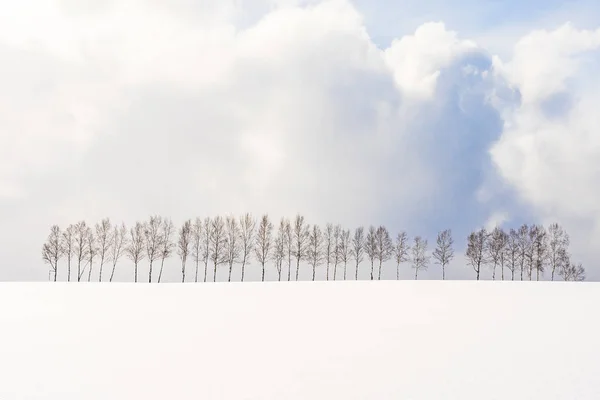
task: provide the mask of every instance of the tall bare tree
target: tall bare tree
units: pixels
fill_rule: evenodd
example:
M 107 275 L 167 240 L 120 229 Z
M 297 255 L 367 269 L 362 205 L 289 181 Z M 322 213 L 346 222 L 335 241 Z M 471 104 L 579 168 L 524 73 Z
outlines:
M 75 247 L 74 241 L 75 239 L 75 225 L 69 225 L 62 235 L 61 241 L 62 251 L 65 256 L 67 260 L 67 281 L 70 282 L 71 278 L 71 259 L 72 259 Z
M 210 217 L 206 217 L 200 227 L 201 248 L 201 252 L 200 256 L 203 261 L 204 265 L 204 282 L 208 281 L 207 280 L 208 268 L 209 260 L 212 260 L 211 254 L 214 255 L 212 245 L 213 244 L 214 224 L 213 226 L 214 221 Z
M 333 239 L 333 266 L 334 268 L 333 279 L 336 280 L 337 274 L 337 269 L 340 262 L 340 251 L 339 249 L 342 231 L 341 225 L 337 224 L 339 225 L 334 226 Z
M 298 281 L 299 273 L 299 269 L 301 260 L 305 259 L 309 234 L 308 227 L 305 222 L 304 216 L 298 214 L 295 218 L 293 228 L 293 233 L 294 245 L 293 254 L 296 260 L 296 281 Z
M 262 281 L 266 280 L 265 279 L 265 265 L 269 258 L 272 245 L 272 238 L 273 224 L 269 221 L 269 217 L 265 213 L 262 217 L 259 223 L 256 236 L 255 249 L 255 254 L 257 261 L 261 264 L 262 268 Z
M 88 232 L 88 228 L 85 221 L 81 221 L 74 225 L 74 249 L 75 257 L 77 261 L 77 281 L 80 282 L 83 275 L 82 264 L 87 258 L 89 250 L 87 236 Z
M 532 225 L 529 227 L 528 238 L 528 244 L 526 256 L 526 262 L 528 277 L 531 282 L 533 275 L 533 269 L 534 271 L 536 261 L 535 260 L 536 251 L 535 250 L 535 242 L 537 238 L 538 234 L 538 225 Z
M 136 222 L 135 226 L 130 229 L 130 239 L 125 251 L 127 256 L 134 264 L 134 282 L 137 282 L 138 274 L 138 266 L 140 262 L 144 259 L 145 241 L 145 237 L 144 233 L 145 229 L 144 224 L 140 222 Z
M 316 273 L 316 268 L 324 262 L 325 256 L 324 246 L 323 239 L 323 235 L 318 225 L 315 224 L 310 231 L 309 238 L 309 242 L 307 250 L 307 255 L 308 263 L 312 266 L 313 272 L 312 276 L 312 280 L 315 281 Z
M 287 280 L 290 281 L 291 279 L 291 272 L 292 258 L 294 246 L 293 233 L 291 223 L 289 219 L 285 219 L 284 240 L 285 248 L 287 256 L 288 269 Z
M 519 234 L 515 229 L 511 229 L 507 237 L 507 241 L 505 249 L 505 257 L 507 261 L 507 266 L 511 274 L 511 280 L 514 281 L 515 273 L 517 269 L 519 262 Z
M 60 229 L 57 224 L 51 227 L 50 233 L 47 240 L 44 244 L 42 248 L 42 258 L 44 262 L 50 264 L 50 269 L 53 274 L 53 279 L 55 283 L 57 281 L 58 261 L 62 257 L 63 253 L 63 248 L 61 242 L 61 233 Z
M 561 250 L 561 255 L 559 256 L 563 259 L 561 263 L 561 267 L 558 272 L 561 277 L 566 281 L 581 281 L 585 280 L 585 271 L 581 263 L 576 264 L 571 261 L 569 256 L 565 250 Z
M 244 282 L 245 267 L 248 263 L 252 254 L 253 250 L 254 242 L 254 238 L 256 223 L 254 219 L 251 214 L 247 213 L 240 217 L 239 225 L 240 227 L 241 249 L 241 281 Z
M 344 264 L 343 280 L 346 280 L 347 272 L 347 264 L 350 257 L 351 245 L 350 230 L 342 230 L 339 242 L 338 251 L 339 260 Z
M 486 251 L 485 251 L 488 234 L 486 230 L 483 228 L 475 232 L 472 232 L 468 237 L 468 242 L 467 246 L 466 255 L 469 265 L 471 265 L 476 273 L 476 279 L 479 280 L 480 278 L 481 266 L 486 263 Z
M 495 227 L 494 229 L 488 237 L 485 244 L 486 257 L 490 260 L 490 264 L 492 267 L 492 279 L 495 280 L 497 266 L 501 263 L 505 249 L 506 245 L 506 234 L 500 227 Z
M 331 262 L 333 257 L 334 249 L 334 226 L 330 223 L 326 223 L 325 229 L 323 233 L 324 249 L 324 255 L 326 266 L 326 280 L 329 280 L 329 275 Z
M 352 246 L 351 253 L 352 257 L 355 261 L 355 279 L 358 280 L 358 273 L 360 264 L 364 258 L 365 239 L 364 232 L 364 227 L 359 227 L 355 229 L 352 241 Z
M 126 250 L 128 246 L 128 238 L 127 236 L 128 232 L 127 228 L 123 222 L 119 228 L 116 224 L 113 229 L 112 240 L 110 251 L 110 257 L 112 264 L 112 269 L 110 278 L 108 282 L 112 282 L 118 261 L 122 256 Z
M 452 234 L 450 229 L 446 229 L 438 233 L 436 241 L 436 247 L 433 252 L 433 257 L 438 265 L 441 265 L 442 269 L 442 279 L 445 280 L 445 269 L 446 267 L 454 257 L 453 242 Z
M 398 281 L 400 278 L 400 264 L 404 262 L 409 261 L 409 256 L 410 246 L 408 241 L 408 237 L 406 232 L 402 231 L 403 232 L 398 233 L 394 247 L 394 255 L 397 267 L 396 273 Z
M 226 233 L 227 237 L 226 244 L 226 254 L 227 262 L 229 269 L 228 282 L 231 282 L 232 271 L 233 269 L 233 264 L 239 261 L 241 251 L 241 247 L 240 230 L 236 219 L 232 216 L 228 216 L 225 221 L 226 227 Z
M 383 226 L 379 226 L 376 231 L 375 237 L 376 241 L 376 249 L 375 247 L 376 258 L 379 262 L 378 276 L 378 280 L 381 280 L 382 264 L 386 262 L 390 259 L 394 252 L 394 246 L 388 230 Z
M 374 280 L 374 261 L 376 257 L 377 251 L 376 231 L 375 227 L 371 225 L 366 236 L 364 249 L 367 256 L 370 262 L 371 266 L 371 271 L 370 280 Z
M 202 250 L 204 230 L 204 225 L 202 220 L 198 216 L 194 222 L 191 226 L 190 236 L 191 242 L 191 255 L 193 260 L 195 264 L 195 273 L 194 282 L 198 283 L 198 278 L 199 264 L 202 257 Z M 204 281 L 206 282 L 206 270 L 205 275 Z
M 149 284 L 152 280 L 153 262 L 160 258 L 160 228 L 162 224 L 162 218 L 159 216 L 151 216 L 149 220 L 144 223 L 144 238 L 146 255 L 149 263 Z
M 161 225 L 160 230 L 160 244 L 159 248 L 161 263 L 159 275 L 158 279 L 158 283 L 162 282 L 161 281 L 165 259 L 169 258 L 171 255 L 175 246 L 172 240 L 172 236 L 175 229 L 174 225 L 171 219 L 164 218 Z
M 570 243 L 570 238 L 566 231 L 557 223 L 552 223 L 548 229 L 548 256 L 551 272 L 551 279 L 553 282 L 556 271 L 560 271 L 562 258 L 560 256 L 562 250 L 567 251 Z
M 182 282 L 185 282 L 186 263 L 188 256 L 190 253 L 190 248 L 192 244 L 193 235 L 192 234 L 193 228 L 191 220 L 186 220 L 182 226 L 179 231 L 177 246 L 177 253 L 181 259 L 182 265 Z M 196 282 L 197 280 L 197 273 L 196 275 Z
M 104 218 L 101 222 L 96 224 L 95 227 L 97 241 L 98 247 L 98 254 L 100 258 L 99 275 L 99 282 L 103 282 L 102 281 L 103 266 L 108 257 L 108 254 L 112 245 L 113 237 L 112 225 L 109 218 Z
M 220 215 L 212 219 L 211 225 L 210 240 L 211 251 L 210 249 L 210 258 L 213 264 L 213 282 L 216 282 L 217 268 L 220 265 L 226 263 L 227 257 L 227 251 L 226 243 L 227 239 L 224 219 Z
M 95 235 L 91 228 L 92 227 L 88 227 L 87 232 L 86 239 L 88 243 L 88 262 L 86 267 L 89 266 L 88 277 L 88 282 L 92 281 L 91 280 L 92 270 L 93 266 L 93 262 L 99 251 L 98 246 L 97 240 Z M 84 269 L 85 271 L 85 266 Z
M 532 244 L 533 249 L 535 254 L 535 261 L 534 268 L 536 272 L 536 281 L 539 281 L 540 274 L 543 274 L 546 265 L 548 261 L 548 238 L 547 233 L 543 225 L 536 225 L 535 235 Z
M 415 270 L 415 280 L 419 279 L 418 278 L 418 272 L 421 270 L 427 270 L 429 262 L 429 256 L 427 255 L 427 251 L 428 241 L 419 236 L 415 236 L 412 248 L 412 263 Z
M 530 248 L 531 247 L 529 237 L 529 232 L 530 230 L 528 224 L 523 224 L 517 231 L 518 236 L 519 250 L 520 281 L 523 281 L 524 270 L 526 265 Z
M 281 280 L 283 261 L 286 255 L 286 239 L 285 235 L 286 225 L 286 220 L 283 218 L 281 218 L 278 228 L 277 234 L 274 242 L 273 255 L 273 259 L 276 269 L 278 273 L 278 281 L 282 281 Z

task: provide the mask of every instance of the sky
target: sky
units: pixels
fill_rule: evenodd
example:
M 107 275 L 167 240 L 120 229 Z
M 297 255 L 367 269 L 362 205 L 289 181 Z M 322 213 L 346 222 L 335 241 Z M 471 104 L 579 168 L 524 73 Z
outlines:
M 7 400 L 36 399 L 165 399 L 304 399 L 461 400 L 492 399 L 496 400 L 559 399 L 596 400 L 600 395 L 598 371 L 600 320 L 593 307 L 600 301 L 597 283 L 544 283 L 525 285 L 515 282 L 491 282 L 391 281 L 386 282 L 294 283 L 243 283 L 207 285 L 62 284 L 24 283 L 0 284 L 0 304 L 13 304 L 17 306 L 0 308 L 2 339 L 0 343 L 0 397 Z
M 448 276 L 457 280 L 475 277 L 462 258 L 467 234 L 480 227 L 560 222 L 571 235 L 573 260 L 583 262 L 590 280 L 600 279 L 600 269 L 595 265 L 600 237 L 600 208 L 598 182 L 600 177 L 599 94 L 600 5 L 592 1 L 473 1 L 409 0 L 401 2 L 330 0 L 167 1 L 31 0 L 0 3 L 0 244 L 0 281 L 46 280 L 48 275 L 39 252 L 52 224 L 64 227 L 83 219 L 92 224 L 105 217 L 131 224 L 155 214 L 171 217 L 177 225 L 190 218 L 250 212 L 257 216 L 268 213 L 274 221 L 300 213 L 312 224 L 339 223 L 348 228 L 385 224 L 394 235 L 401 230 L 433 240 L 439 230 L 452 228 L 457 245 L 457 257 Z M 133 268 L 125 262 L 118 279 L 129 279 Z M 176 281 L 177 269 L 174 259 L 166 275 Z M 422 278 L 439 278 L 439 271 L 432 267 Z M 260 275 L 253 267 L 250 278 Z M 406 265 L 403 274 L 413 276 Z

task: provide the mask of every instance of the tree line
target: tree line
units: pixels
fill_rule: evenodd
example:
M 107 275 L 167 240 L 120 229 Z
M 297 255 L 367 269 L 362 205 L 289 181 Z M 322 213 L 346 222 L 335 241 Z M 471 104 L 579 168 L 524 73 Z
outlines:
M 217 282 L 217 270 L 225 269 L 228 274 L 228 282 L 232 280 L 233 265 L 239 264 L 241 269 L 240 281 L 244 281 L 246 268 L 254 261 L 260 266 L 264 282 L 267 265 L 275 269 L 279 280 L 298 280 L 301 262 L 305 262 L 312 270 L 313 282 L 318 268 L 326 267 L 326 280 L 346 279 L 352 275 L 357 281 L 360 266 L 367 261 L 371 280 L 380 280 L 384 266 L 389 260 L 395 263 L 396 279 L 400 279 L 401 265 L 408 264 L 414 271 L 414 279 L 432 264 L 439 266 L 441 279 L 445 279 L 447 267 L 454 258 L 454 240 L 450 228 L 439 232 L 431 252 L 428 247 L 428 240 L 418 235 L 410 239 L 405 231 L 398 232 L 394 240 L 385 226 L 358 227 L 353 231 L 328 223 L 323 227 L 308 224 L 303 216 L 297 214 L 294 219 L 281 218 L 276 227 L 266 214 L 257 219 L 247 213 L 238 218 L 233 216 L 189 219 L 177 230 L 170 218 L 154 216 L 129 228 L 124 223 L 113 225 L 108 217 L 91 227 L 83 220 L 62 230 L 57 224 L 52 226 L 48 237 L 42 248 L 42 259 L 49 267 L 49 280 L 58 281 L 59 262 L 63 262 L 67 281 L 95 280 L 112 282 L 118 264 L 124 257 L 130 261 L 134 282 L 138 282 L 138 268 L 143 261 L 149 266 L 148 282 L 161 282 L 165 261 L 175 254 L 180 262 L 181 281 L 199 281 L 207 282 L 211 268 L 213 282 Z M 468 235 L 465 257 L 479 281 L 482 268 L 491 268 L 493 281 L 499 271 L 501 280 L 530 280 L 543 278 L 545 272 L 549 272 L 551 281 L 560 276 L 564 281 L 581 281 L 585 279 L 585 271 L 581 263 L 573 263 L 568 249 L 570 241 L 566 231 L 556 223 L 546 228 L 541 225 L 525 225 L 505 232 L 500 226 L 490 231 L 481 229 Z

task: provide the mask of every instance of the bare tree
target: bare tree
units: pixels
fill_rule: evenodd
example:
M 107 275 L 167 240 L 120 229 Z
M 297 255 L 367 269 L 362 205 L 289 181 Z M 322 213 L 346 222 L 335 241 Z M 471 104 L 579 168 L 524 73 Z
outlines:
M 486 255 L 485 248 L 488 235 L 487 231 L 483 228 L 478 231 L 471 233 L 468 237 L 468 242 L 467 246 L 466 255 L 469 265 L 472 266 L 476 273 L 476 279 L 479 280 L 480 278 L 481 265 L 486 263 Z
M 352 246 L 351 253 L 352 257 L 355 261 L 355 279 L 358 280 L 358 276 L 359 266 L 362 261 L 363 261 L 364 257 L 365 240 L 364 233 L 364 227 L 359 227 L 355 229 L 352 241 Z
M 421 270 L 427 270 L 429 262 L 429 257 L 427 254 L 427 247 L 428 243 L 426 239 L 421 238 L 419 235 L 414 238 L 414 243 L 412 247 L 412 263 L 415 270 L 415 280 L 419 279 L 418 278 L 418 272 Z
M 296 280 L 298 282 L 300 261 L 306 257 L 306 251 L 309 234 L 308 229 L 309 229 L 305 222 L 304 217 L 298 214 L 295 218 L 293 229 L 293 233 L 294 245 L 293 254 L 296 259 Z
M 146 255 L 148 259 L 149 265 L 149 283 L 152 283 L 152 278 L 153 262 L 157 260 L 160 256 L 160 228 L 162 224 L 162 218 L 158 216 L 151 216 L 148 222 L 144 223 L 144 238 Z
M 247 213 L 241 217 L 239 223 L 240 227 L 241 247 L 241 280 L 243 283 L 244 279 L 245 267 L 249 261 L 253 251 L 254 241 L 254 236 L 256 223 L 254 219 L 251 214 Z
M 112 262 L 112 269 L 110 278 L 108 282 L 112 282 L 118 261 L 126 250 L 128 245 L 127 229 L 124 223 L 120 226 L 122 227 L 114 226 L 112 235 L 113 239 L 111 245 L 110 253 L 110 257 Z
M 282 269 L 283 261 L 286 255 L 286 220 L 283 218 L 281 218 L 274 244 L 273 259 L 276 269 L 278 273 L 278 281 L 281 281 Z
M 336 280 L 337 274 L 337 268 L 340 262 L 340 258 L 339 249 L 342 231 L 341 225 L 335 225 L 333 233 L 333 264 L 334 268 L 333 279 Z
M 350 255 L 351 248 L 350 231 L 348 230 L 343 230 L 341 233 L 338 249 L 338 254 L 340 262 L 343 262 L 344 266 L 343 279 L 346 280 L 347 272 L 347 265 Z
M 50 264 L 50 270 L 53 274 L 53 279 L 55 283 L 57 280 L 58 262 L 63 254 L 63 249 L 61 243 L 61 233 L 60 229 L 56 224 L 51 227 L 50 233 L 47 240 L 44 244 L 42 248 L 42 258 L 44 262 Z
M 542 225 L 536 225 L 535 235 L 532 244 L 535 254 L 535 261 L 534 268 L 536 272 L 536 281 L 539 281 L 540 273 L 543 274 L 546 265 L 548 261 L 548 240 L 547 233 L 545 229 Z
M 524 280 L 523 279 L 523 275 L 530 247 L 529 232 L 529 228 L 527 224 L 523 224 L 517 231 L 518 236 L 519 250 L 520 281 Z
M 313 268 L 312 280 L 315 281 L 316 273 L 316 268 L 323 263 L 325 256 L 324 248 L 323 243 L 323 235 L 319 227 L 315 224 L 310 232 L 309 237 L 309 242 L 307 250 L 307 256 L 308 262 Z
M 513 280 L 514 282 L 515 272 L 517 269 L 519 262 L 519 235 L 517 231 L 512 228 L 507 236 L 507 241 L 505 249 L 505 257 L 508 262 L 508 268 L 511 273 L 511 280 Z
M 103 282 L 102 281 L 103 266 L 107 258 L 110 249 L 112 245 L 113 238 L 112 225 L 110 222 L 109 218 L 104 218 L 100 223 L 95 225 L 96 236 L 98 245 L 98 250 L 100 259 L 99 276 L 99 282 Z
M 231 277 L 233 268 L 233 264 L 239 261 L 240 254 L 242 249 L 241 248 L 240 230 L 236 219 L 232 216 L 228 216 L 226 219 L 226 233 L 227 237 L 226 244 L 226 256 L 229 269 L 228 282 L 231 282 Z
M 138 267 L 139 263 L 144 259 L 145 239 L 144 233 L 145 229 L 144 224 L 140 222 L 136 222 L 135 226 L 130 229 L 130 240 L 127 247 L 125 251 L 128 257 L 134 264 L 134 282 L 137 282 L 138 272 Z
M 585 271 L 581 263 L 575 264 L 571 262 L 568 256 L 563 253 L 562 257 L 566 257 L 565 262 L 562 263 L 562 267 L 559 271 L 559 275 L 561 275 L 565 281 L 581 281 L 585 280 Z
M 262 266 L 262 281 L 266 280 L 265 279 L 265 265 L 269 258 L 270 253 L 272 244 L 272 238 L 273 224 L 269 220 L 268 215 L 263 215 L 259 223 L 256 238 L 255 249 L 255 253 L 257 260 Z
M 400 264 L 404 262 L 409 261 L 409 254 L 410 246 L 408 242 L 408 237 L 406 232 L 402 231 L 403 232 L 398 233 L 394 247 L 394 255 L 397 267 L 396 276 L 397 274 L 397 280 L 401 279 L 400 278 Z
M 528 244 L 525 261 L 526 260 L 527 271 L 530 282 L 533 276 L 533 270 L 535 267 L 535 242 L 537 238 L 538 234 L 538 225 L 530 225 L 528 233 Z
M 364 249 L 367 256 L 371 264 L 371 280 L 374 280 L 374 261 L 376 257 L 377 252 L 376 229 L 371 225 L 366 236 Z
M 74 227 L 74 251 L 77 262 L 77 281 L 80 282 L 84 271 L 82 270 L 81 265 L 86 259 L 88 255 L 89 247 L 88 248 L 89 243 L 87 239 L 88 228 L 85 221 L 79 221 Z
M 182 282 L 185 282 L 185 278 L 186 264 L 187 258 L 190 253 L 190 247 L 192 243 L 193 235 L 193 228 L 191 220 L 186 220 L 182 226 L 179 231 L 177 246 L 177 252 L 181 260 L 182 264 Z M 197 280 L 197 272 L 196 274 L 196 282 Z
M 394 252 L 394 246 L 392 240 L 388 231 L 384 226 L 379 226 L 376 231 L 375 237 L 376 241 L 376 245 L 375 250 L 376 259 L 379 261 L 378 280 L 381 280 L 382 264 L 390 259 Z
M 291 269 L 293 250 L 294 246 L 292 226 L 289 220 L 285 218 L 284 241 L 287 256 L 288 266 L 288 271 L 287 278 L 289 282 L 291 279 Z
M 73 225 L 69 225 L 62 235 L 61 241 L 62 251 L 67 259 L 67 281 L 70 282 L 71 278 L 71 260 L 74 252 L 75 228 Z
M 326 266 L 326 280 L 329 280 L 329 276 L 330 266 L 334 251 L 334 229 L 333 224 L 327 222 L 325 229 L 323 233 L 324 238 L 324 255 Z
M 98 253 L 98 246 L 97 242 L 96 237 L 90 227 L 88 227 L 86 237 L 88 244 L 88 263 L 86 267 L 89 266 L 88 277 L 88 282 L 90 282 L 92 273 L 93 261 Z
M 193 260 L 195 264 L 195 273 L 194 282 L 198 283 L 198 278 L 199 264 L 202 257 L 202 251 L 204 226 L 202 221 L 198 216 L 191 227 L 190 235 L 191 243 L 191 255 Z M 205 268 L 205 276 L 204 280 L 206 283 L 206 265 Z M 182 278 L 185 279 L 185 277 Z
M 175 229 L 174 225 L 171 219 L 164 218 L 161 225 L 160 234 L 160 247 L 159 247 L 161 263 L 159 275 L 158 279 L 158 283 L 162 282 L 161 281 L 165 258 L 166 259 L 171 256 L 175 245 L 172 241 L 172 236 Z
M 204 265 L 204 282 L 208 281 L 207 280 L 208 266 L 209 260 L 212 260 L 211 253 L 212 255 L 212 240 L 214 232 L 214 227 L 212 218 L 206 217 L 200 227 L 201 249 L 201 257 L 203 261 Z M 216 277 L 213 278 L 216 279 Z
M 492 265 L 492 279 L 495 280 L 496 270 L 497 266 L 501 263 L 502 259 L 502 255 L 504 254 L 506 243 L 506 235 L 504 231 L 499 227 L 495 227 L 494 229 L 488 237 L 485 244 L 486 258 L 490 260 L 490 265 Z
M 226 243 L 227 239 L 224 220 L 220 215 L 212 219 L 210 235 L 210 244 L 211 248 L 210 253 L 210 258 L 213 264 L 213 282 L 216 282 L 217 266 L 226 263 L 227 258 L 226 247 Z
M 548 231 L 548 257 L 551 270 L 551 280 L 554 281 L 555 272 L 561 268 L 561 259 L 560 255 L 562 250 L 567 251 L 570 243 L 569 235 L 566 232 L 559 224 L 555 223 L 549 226 Z
M 453 242 L 452 234 L 450 229 L 442 231 L 438 233 L 436 241 L 436 247 L 432 255 L 438 265 L 441 265 L 442 269 L 442 279 L 445 280 L 445 269 L 446 267 L 454 257 Z

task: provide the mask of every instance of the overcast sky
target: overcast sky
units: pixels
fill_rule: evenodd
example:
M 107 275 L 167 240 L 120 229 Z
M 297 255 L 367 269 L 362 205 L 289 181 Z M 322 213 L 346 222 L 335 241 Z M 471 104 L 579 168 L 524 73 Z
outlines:
M 391 5 L 384 1 L 312 0 L 173 0 L 169 1 L 27 0 L 0 4 L 0 280 L 45 280 L 48 276 L 39 251 L 52 223 L 64 227 L 85 218 L 91 224 L 104 217 L 130 224 L 155 213 L 171 217 L 178 226 L 184 219 L 230 213 L 268 213 L 275 219 L 301 212 L 310 223 L 341 223 L 348 227 L 385 224 L 394 233 L 401 229 L 433 239 L 438 230 L 452 227 L 460 253 L 467 233 L 481 226 L 560 222 L 572 236 L 574 261 L 583 261 L 590 279 L 600 279 L 600 269 L 595 266 L 600 238 L 600 112 L 600 62 L 600 6 L 594 1 L 472 1 L 411 0 Z M 457 260 L 450 277 L 472 277 L 474 273 Z

